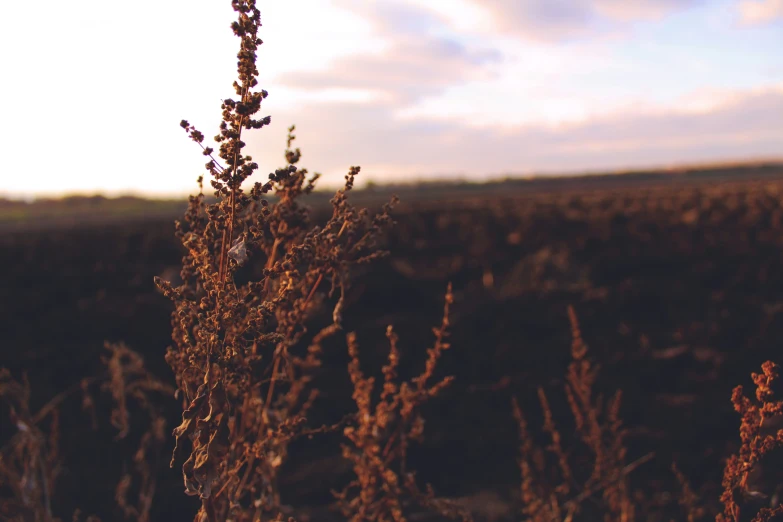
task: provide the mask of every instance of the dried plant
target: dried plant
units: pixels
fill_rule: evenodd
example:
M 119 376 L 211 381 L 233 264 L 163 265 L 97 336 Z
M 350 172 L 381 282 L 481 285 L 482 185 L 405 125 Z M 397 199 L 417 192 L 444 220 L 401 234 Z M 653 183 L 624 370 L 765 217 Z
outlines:
M 130 409 L 139 410 L 147 416 L 136 424 L 143 428 L 138 439 L 138 445 L 133 455 L 133 472 L 125 472 L 116 488 L 115 499 L 125 518 L 139 522 L 149 522 L 150 513 L 156 488 L 158 470 L 160 466 L 163 448 L 166 442 L 166 421 L 161 407 L 167 397 L 173 397 L 175 389 L 156 378 L 146 370 L 143 359 L 139 354 L 121 343 L 106 343 L 105 347 L 109 353 L 103 360 L 108 370 L 108 378 L 101 385 L 102 390 L 111 394 L 114 404 L 110 418 L 113 426 L 119 431 L 117 439 L 127 438 L 131 432 Z M 89 394 L 85 394 L 85 406 L 90 404 Z
M 737 454 L 731 456 L 726 463 L 723 479 L 723 492 L 721 499 L 724 506 L 724 512 L 716 518 L 721 522 L 738 522 L 742 520 L 751 520 L 755 522 L 763 522 L 781 517 L 783 513 L 783 505 L 753 509 L 753 500 L 765 495 L 761 492 L 753 490 L 749 487 L 749 478 L 754 471 L 758 470 L 765 458 L 773 451 L 783 446 L 783 428 L 772 434 L 766 433 L 765 426 L 773 420 L 780 420 L 783 415 L 783 401 L 775 400 L 772 385 L 779 376 L 779 365 L 767 360 L 762 366 L 762 373 L 753 373 L 752 377 L 756 388 L 755 401 L 745 396 L 743 386 L 737 386 L 733 391 L 731 399 L 735 409 L 741 416 L 740 433 L 741 445 Z
M 9 490 L 11 494 L 7 497 L 0 499 L 0 514 L 4 520 L 16 522 L 49 522 L 57 519 L 53 516 L 51 505 L 52 493 L 60 468 L 58 449 L 59 427 L 59 415 L 56 407 L 33 414 L 30 410 L 30 386 L 26 378 L 21 382 L 14 380 L 6 369 L 0 369 L 0 396 L 8 405 L 10 420 L 16 431 L 0 450 L 0 487 Z M 38 426 L 44 421 L 48 421 L 48 430 Z
M 165 396 L 172 396 L 175 389 L 163 383 L 148 372 L 140 355 L 122 344 L 107 343 L 105 347 L 109 353 L 103 360 L 107 370 L 105 375 L 85 379 L 52 398 L 33 415 L 30 409 L 30 386 L 25 378 L 21 383 L 13 379 L 7 370 L 0 370 L 0 395 L 8 404 L 11 423 L 15 426 L 16 432 L 0 451 L 0 485 L 9 488 L 12 494 L 9 498 L 0 498 L 0 513 L 5 519 L 21 522 L 45 522 L 59 520 L 52 512 L 51 501 L 62 464 L 59 452 L 59 409 L 62 403 L 79 390 L 84 391 L 82 405 L 93 417 L 93 426 L 96 428 L 95 399 L 90 392 L 90 386 L 96 384 L 112 398 L 111 423 L 118 431 L 117 440 L 128 438 L 132 428 L 131 411 L 144 411 L 147 417 L 135 423 L 140 427 L 139 444 L 133 456 L 134 472 L 125 473 L 117 487 L 116 501 L 127 519 L 143 522 L 148 522 L 156 485 L 156 468 L 165 440 L 165 421 L 161 409 Z M 136 501 L 127 499 L 131 492 L 135 493 Z
M 237 97 L 223 100 L 223 121 L 214 142 L 219 143 L 218 159 L 213 148 L 204 145 L 204 135 L 184 120 L 181 125 L 203 150 L 217 203 L 206 204 L 203 192 L 192 198 L 183 223 L 177 223 L 177 235 L 186 249 L 181 275 L 183 283 L 177 287 L 157 278 L 158 287 L 176 304 L 172 319 L 174 345 L 166 355 L 184 399 L 182 424 L 173 431 L 179 447 L 190 441 L 189 455 L 182 467 L 186 493 L 203 499 L 198 520 L 257 520 L 262 516 L 276 516 L 281 511 L 275 476 L 286 455 L 287 443 L 303 430 L 306 412 L 316 395 L 307 385 L 312 369 L 320 365 L 319 342 L 340 329 L 343 302 L 352 266 L 376 259 L 375 240 L 381 229 L 390 224 L 390 203 L 374 218 L 365 210 L 357 210 L 346 201 L 360 167 L 350 167 L 344 188 L 332 198 L 333 214 L 323 226 L 313 226 L 307 209 L 299 204 L 299 197 L 310 193 L 318 176 L 298 167 L 302 151 L 292 148 L 294 127 L 290 128 L 285 156 L 287 165 L 271 174 L 267 183 L 255 183 L 247 194 L 241 186 L 259 167 L 244 151 L 243 130 L 259 129 L 270 123 L 270 117 L 256 118 L 267 92 L 257 89 L 256 49 L 262 43 L 258 36 L 260 17 L 255 0 L 232 0 L 238 18 L 231 27 L 240 40 L 238 77 L 233 86 Z M 327 287 L 329 299 L 336 295 L 332 325 L 322 331 L 307 351 L 302 345 L 308 317 L 323 299 Z
M 468 520 L 470 515 L 454 504 L 436 497 L 431 487 L 422 492 L 416 484 L 415 472 L 408 470 L 406 464 L 408 448 L 411 441 L 421 441 L 425 423 L 421 413 L 421 405 L 437 394 L 454 380 L 449 376 L 431 384 L 438 361 L 443 352 L 451 346 L 447 342 L 450 306 L 453 300 L 451 285 L 448 286 L 441 325 L 433 329 L 435 344 L 427 350 L 428 356 L 423 373 L 409 381 L 398 382 L 399 353 L 397 336 L 390 325 L 386 334 L 389 343 L 388 361 L 382 369 L 384 380 L 378 400 L 373 400 L 375 379 L 364 375 L 360 366 L 358 343 L 355 332 L 347 335 L 348 348 L 350 357 L 349 372 L 354 388 L 353 397 L 358 409 L 354 423 L 343 430 L 348 442 L 343 447 L 343 456 L 352 462 L 356 477 L 340 492 L 335 492 L 341 512 L 352 522 L 372 521 L 385 522 L 405 522 L 408 508 L 406 499 L 410 499 L 443 515 Z
M 677 479 L 681 490 L 679 499 L 679 503 L 687 515 L 687 522 L 694 522 L 700 519 L 705 515 L 705 511 L 704 507 L 700 505 L 700 500 L 697 494 L 694 492 L 688 479 L 682 472 L 675 463 L 672 463 L 671 469 Z
M 625 433 L 619 415 L 621 396 L 619 390 L 605 406 L 601 396 L 594 397 L 593 387 L 598 369 L 587 359 L 587 347 L 582 338 L 577 318 L 573 308 L 569 306 L 568 313 L 572 332 L 571 361 L 567 371 L 565 392 L 574 422 L 575 432 L 574 447 L 566 451 L 561 433 L 555 424 L 551 408 L 544 389 L 538 388 L 538 396 L 544 417 L 543 430 L 551 442 L 544 448 L 538 447 L 529 431 L 527 422 L 517 400 L 513 400 L 513 410 L 519 429 L 521 444 L 520 459 L 522 512 L 528 519 L 536 522 L 571 521 L 580 511 L 582 503 L 589 499 L 595 500 L 603 520 L 628 522 L 634 519 L 634 503 L 630 494 L 627 476 L 634 469 L 651 458 L 651 454 L 626 465 Z M 592 511 L 585 514 L 588 518 L 598 516 Z

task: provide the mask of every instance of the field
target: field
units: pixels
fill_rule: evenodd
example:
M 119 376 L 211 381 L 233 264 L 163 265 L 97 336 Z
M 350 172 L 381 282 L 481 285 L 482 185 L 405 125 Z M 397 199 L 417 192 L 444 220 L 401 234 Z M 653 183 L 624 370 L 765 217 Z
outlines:
M 519 520 L 520 442 L 512 411 L 512 396 L 518 398 L 532 432 L 543 423 L 537 388 L 546 391 L 555 420 L 567 439 L 571 414 L 562 392 L 571 349 L 568 307 L 573 307 L 592 361 L 601 365 L 595 388 L 606 395 L 622 390 L 621 416 L 627 429 L 628 480 L 638 505 L 636 520 L 686 519 L 681 486 L 671 468 L 674 462 L 697 494 L 706 520 L 723 509 L 719 501 L 724 460 L 739 447 L 739 417 L 729 401 L 735 384 L 750 385 L 750 375 L 767 359 L 779 360 L 783 323 L 783 168 L 773 166 L 761 171 L 739 169 L 731 175 L 616 177 L 465 188 L 432 187 L 400 189 L 403 203 L 392 212 L 397 224 L 383 236 L 382 245 L 391 255 L 353 273 L 342 311 L 344 332 L 356 331 L 365 370 L 380 368 L 388 353 L 386 327 L 393 324 L 399 337 L 401 375 L 419 374 L 442 310 L 447 282 L 453 284 L 450 347 L 441 358 L 437 372 L 457 379 L 422 410 L 427 424 L 422 444 L 411 447 L 408 462 L 440 495 L 469 506 L 477 520 Z M 171 341 L 171 302 L 156 289 L 152 278 L 176 279 L 183 253 L 174 236 L 173 219 L 180 207 L 156 205 L 158 212 L 136 212 L 133 218 L 55 220 L 7 220 L 0 238 L 2 365 L 30 383 L 32 411 L 63 391 L 78 390 L 81 379 L 102 373 L 103 340 L 121 341 L 144 356 L 148 369 L 165 382 L 173 383 L 172 372 L 162 357 Z M 100 418 L 111 409 L 110 399 L 96 399 L 99 417 L 95 430 L 77 392 L 63 397 L 59 422 L 61 467 L 52 502 L 54 512 L 65 519 L 77 508 L 107 520 L 123 519 L 114 502 L 116 484 L 133 463 L 134 442 L 115 439 L 116 430 Z M 298 520 L 326 520 L 332 493 L 350 481 L 351 465 L 341 456 L 339 431 L 294 440 L 280 474 L 281 504 L 293 506 Z M 345 337 L 338 336 L 327 343 L 313 384 L 321 392 L 308 419 L 313 426 L 338 422 L 353 407 Z M 168 436 L 162 459 L 154 463 L 157 485 L 150 520 L 190 521 L 200 502 L 182 494 L 182 471 L 166 466 L 174 439 Z M 178 424 L 181 411 L 175 399 L 164 406 L 168 429 Z M 358 204 L 375 205 L 387 195 L 378 188 L 375 193 L 356 193 Z M 312 196 L 316 222 L 329 218 L 321 196 Z M 327 322 L 332 310 L 320 302 L 312 322 Z M 3 418 L 0 436 L 7 443 L 15 430 Z

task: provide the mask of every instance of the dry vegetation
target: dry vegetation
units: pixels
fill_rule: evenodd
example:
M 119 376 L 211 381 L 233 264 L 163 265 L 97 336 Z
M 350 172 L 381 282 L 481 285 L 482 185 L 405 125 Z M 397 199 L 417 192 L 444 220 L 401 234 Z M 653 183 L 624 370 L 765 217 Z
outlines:
M 618 386 L 601 386 L 594 351 L 587 349 L 574 307 L 554 307 L 570 321 L 571 349 L 555 387 L 529 375 L 538 369 L 509 365 L 478 380 L 470 369 L 491 363 L 496 351 L 521 342 L 509 334 L 497 343 L 477 306 L 466 299 L 460 319 L 480 332 L 449 351 L 455 293 L 449 283 L 442 315 L 426 351 L 406 350 L 393 326 L 387 325 L 384 351 L 359 349 L 359 334 L 350 326 L 362 322 L 353 288 L 372 263 L 384 262 L 421 289 L 445 277 L 462 278 L 467 271 L 476 288 L 464 284 L 462 296 L 481 291 L 501 307 L 488 312 L 490 321 L 503 326 L 505 313 L 518 320 L 513 300 L 522 296 L 579 295 L 578 304 L 606 303 L 613 287 L 593 283 L 603 275 L 582 259 L 615 258 L 620 229 L 646 246 L 625 251 L 626 259 L 655 259 L 653 239 L 665 230 L 670 253 L 704 254 L 695 270 L 710 275 L 709 250 L 721 247 L 721 232 L 730 234 L 734 251 L 764 247 L 780 253 L 783 216 L 778 185 L 772 182 L 717 187 L 655 188 L 641 193 L 547 194 L 521 199 L 462 201 L 445 212 L 422 205 L 395 226 L 391 216 L 396 197 L 376 213 L 354 207 L 348 198 L 360 169 L 351 166 L 327 213 L 315 213 L 301 200 L 313 192 L 318 175 L 302 169 L 291 126 L 285 153 L 286 165 L 246 192 L 243 188 L 259 166 L 243 153 L 245 134 L 271 123 L 257 116 L 267 92 L 257 89 L 256 55 L 260 15 L 254 0 L 232 0 L 238 18 L 232 27 L 240 42 L 235 98 L 224 100 L 216 150 L 206 144 L 205 136 L 185 120 L 181 126 L 202 149 L 216 200 L 205 199 L 202 180 L 175 232 L 182 252 L 179 274 L 169 272 L 154 279 L 159 291 L 172 302 L 171 345 L 164 357 L 174 382 L 154 376 L 140 354 L 123 344 L 106 344 L 101 373 L 76 380 L 46 400 L 34 399 L 27 377 L 0 371 L 3 422 L 0 435 L 0 521 L 98 520 L 89 504 L 74 512 L 63 511 L 62 477 L 69 464 L 61 448 L 91 430 L 96 440 L 113 433 L 110 455 L 118 465 L 110 518 L 153 521 L 156 503 L 177 503 L 169 489 L 161 496 L 167 461 L 180 472 L 179 488 L 198 502 L 179 509 L 175 519 L 207 522 L 334 518 L 353 521 L 458 520 L 602 521 L 665 520 L 772 520 L 782 515 L 778 450 L 783 443 L 783 405 L 774 392 L 780 368 L 769 360 L 753 378 L 756 400 L 746 398 L 739 386 L 730 398 L 740 417 L 739 443 L 725 462 L 721 493 L 709 489 L 709 479 L 699 493 L 671 456 L 629 441 L 631 433 L 621 420 L 623 410 L 633 414 L 640 406 L 624 407 Z M 508 392 L 502 415 L 517 422 L 518 443 L 501 449 L 509 461 L 518 455 L 517 479 L 508 497 L 465 495 L 446 498 L 415 469 L 426 443 L 425 420 L 431 416 L 452 427 L 471 406 L 458 400 L 451 411 L 441 402 L 461 376 L 444 370 L 458 351 L 468 349 L 465 394 Z M 340 480 L 315 485 L 333 497 L 330 511 L 310 512 L 282 493 L 290 463 L 308 440 L 333 445 L 342 453 L 326 463 Z M 652 353 L 652 360 L 671 360 L 686 354 L 719 372 L 719 354 L 687 349 L 689 331 L 675 333 L 680 344 Z M 323 378 L 335 379 L 336 359 L 352 393 L 351 409 Z M 662 501 L 659 475 L 641 473 L 654 459 L 663 464 L 674 487 Z M 765 258 L 753 275 L 765 285 L 781 262 L 778 255 Z M 466 440 L 499 429 L 489 421 L 456 436 Z M 718 285 L 709 297 L 721 305 L 736 288 Z M 402 305 L 417 309 L 416 296 L 401 289 Z M 761 318 L 763 330 L 775 325 L 775 310 Z M 651 339 L 642 332 L 637 341 L 649 356 Z M 448 458 L 468 468 L 468 456 L 453 452 Z M 384 246 L 406 254 L 384 261 Z M 172 433 L 167 421 L 175 409 L 180 419 Z M 68 438 L 62 420 L 66 419 L 77 435 Z M 27 303 L 21 295 L 16 302 L 23 312 Z M 495 473 L 486 460 L 484 476 Z M 609 263 L 606 273 L 621 276 Z M 39 324 L 57 324 L 44 316 Z

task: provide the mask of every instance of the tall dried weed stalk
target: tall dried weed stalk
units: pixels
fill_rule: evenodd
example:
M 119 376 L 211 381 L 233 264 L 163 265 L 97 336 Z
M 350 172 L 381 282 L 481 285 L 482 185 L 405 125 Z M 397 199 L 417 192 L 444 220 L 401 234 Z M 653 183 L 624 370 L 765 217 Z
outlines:
M 435 496 L 430 485 L 424 492 L 417 486 L 415 473 L 407 468 L 407 455 L 410 442 L 423 440 L 424 420 L 420 407 L 454 381 L 451 375 L 432 383 L 439 359 L 450 346 L 448 342 L 449 312 L 453 300 L 452 287 L 448 285 L 441 325 L 432 329 L 436 341 L 427 351 L 428 355 L 423 372 L 409 381 L 398 382 L 400 355 L 397 336 L 391 325 L 387 329 L 386 336 L 389 343 L 388 362 L 382 367 L 383 383 L 378 399 L 374 399 L 375 379 L 362 373 L 356 334 L 352 332 L 346 336 L 350 358 L 349 372 L 354 388 L 353 398 L 358 408 L 354 423 L 343 430 L 348 442 L 343 445 L 343 456 L 352 462 L 356 478 L 341 491 L 335 493 L 340 508 L 349 521 L 405 522 L 412 506 L 410 501 L 420 508 L 426 508 L 451 518 L 470 519 L 469 514 L 457 506 Z
M 172 346 L 165 357 L 174 372 L 183 403 L 182 423 L 173 431 L 178 443 L 171 465 L 184 453 L 183 474 L 186 494 L 199 496 L 203 504 L 196 520 L 221 521 L 255 521 L 280 514 L 280 503 L 276 485 L 277 473 L 286 456 L 288 442 L 304 430 L 305 414 L 317 395 L 308 385 L 312 370 L 320 364 L 320 341 L 340 330 L 344 296 L 354 266 L 378 258 L 374 243 L 379 232 L 390 223 L 390 203 L 375 217 L 348 204 L 347 196 L 360 167 L 350 167 L 344 188 L 332 198 L 333 214 L 324 226 L 314 226 L 298 198 L 311 192 L 319 175 L 298 167 L 302 152 L 292 147 L 294 127 L 290 127 L 284 166 L 245 192 L 242 185 L 259 167 L 245 152 L 245 132 L 269 125 L 270 117 L 256 117 L 268 92 L 257 89 L 256 49 L 262 43 L 257 34 L 261 23 L 255 0 L 232 0 L 238 19 L 231 26 L 240 43 L 235 98 L 224 99 L 219 133 L 214 137 L 218 151 L 204 144 L 204 135 L 184 120 L 181 125 L 203 150 L 217 203 L 206 204 L 203 192 L 191 198 L 184 221 L 177 223 L 177 236 L 186 250 L 178 287 L 157 278 L 157 286 L 174 302 Z M 333 323 L 317 334 L 309 347 L 303 345 L 308 317 L 319 304 L 332 297 L 334 302 Z
M 569 307 L 568 311 L 572 334 L 571 361 L 566 374 L 565 392 L 574 422 L 575 435 L 572 447 L 566 449 L 560 429 L 555 424 L 552 410 L 544 390 L 539 387 L 538 396 L 544 417 L 543 430 L 550 442 L 543 448 L 537 445 L 517 400 L 513 399 L 513 412 L 518 424 L 521 442 L 520 455 L 522 513 L 530 520 L 536 522 L 573 521 L 581 512 L 586 520 L 601 518 L 606 521 L 629 522 L 635 519 L 635 506 L 629 490 L 628 475 L 634 468 L 649 459 L 651 454 L 626 466 L 625 432 L 619 415 L 621 395 L 619 391 L 605 404 L 602 397 L 594 395 L 593 389 L 598 369 L 587 357 L 587 347 L 582 338 L 577 318 L 573 308 Z M 592 501 L 589 509 L 581 509 L 587 499 Z

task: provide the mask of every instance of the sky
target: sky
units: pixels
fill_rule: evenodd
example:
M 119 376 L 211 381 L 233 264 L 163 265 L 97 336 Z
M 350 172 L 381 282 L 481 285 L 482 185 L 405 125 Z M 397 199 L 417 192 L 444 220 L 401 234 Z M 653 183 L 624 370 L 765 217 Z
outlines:
M 324 174 L 322 187 L 339 186 L 350 165 L 361 165 L 363 182 L 396 183 L 435 178 L 482 180 L 518 175 L 590 172 L 783 157 L 783 0 L 258 0 L 263 22 L 258 62 L 260 86 L 270 92 L 260 111 L 273 119 L 269 127 L 246 134 L 247 150 L 261 166 L 259 180 L 282 164 L 287 126 L 295 124 L 304 167 Z M 0 9 L 0 196 L 24 198 L 78 193 L 126 194 L 167 197 L 194 193 L 205 159 L 178 124 L 185 118 L 210 137 L 218 132 L 221 99 L 232 94 L 238 41 L 229 28 L 233 15 L 229 0 L 38 0 L 34 2 L 4 2 Z

